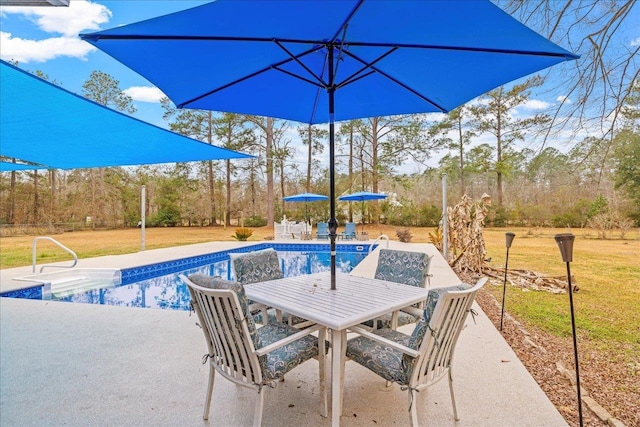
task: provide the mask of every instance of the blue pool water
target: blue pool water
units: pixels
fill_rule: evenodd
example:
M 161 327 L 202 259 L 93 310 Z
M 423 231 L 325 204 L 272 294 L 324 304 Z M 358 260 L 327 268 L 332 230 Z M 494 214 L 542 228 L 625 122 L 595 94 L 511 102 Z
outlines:
M 282 270 L 286 277 L 325 271 L 330 270 L 330 260 L 329 245 L 279 244 L 262 244 L 229 251 L 218 252 L 205 255 L 121 270 L 121 286 L 102 286 L 70 292 L 42 292 L 41 287 L 27 289 L 2 296 L 24 298 L 47 299 L 57 301 L 120 306 L 182 310 L 188 310 L 190 298 L 187 286 L 179 280 L 178 274 L 202 273 L 233 280 L 228 252 L 245 252 L 272 247 L 276 249 Z M 369 245 L 338 245 L 336 259 L 337 271 L 350 272 L 368 253 Z

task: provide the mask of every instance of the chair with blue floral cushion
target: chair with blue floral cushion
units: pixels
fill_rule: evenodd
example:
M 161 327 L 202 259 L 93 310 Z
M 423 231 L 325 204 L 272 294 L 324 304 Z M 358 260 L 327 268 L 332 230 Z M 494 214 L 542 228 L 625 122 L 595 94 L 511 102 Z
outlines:
M 236 281 L 244 285 L 259 282 L 281 279 L 283 278 L 283 274 L 276 251 L 272 248 L 264 249 L 246 253 L 231 253 L 229 254 Z M 257 323 L 265 324 L 273 321 L 282 322 L 283 318 L 291 325 L 299 326 L 308 324 L 306 320 L 296 316 L 283 315 L 279 310 L 267 309 L 263 306 L 258 306 L 252 303 L 252 313 L 259 309 L 261 311 L 254 316 Z
M 196 313 L 208 346 L 208 352 L 204 358 L 204 362 L 209 361 L 209 378 L 203 418 L 208 419 L 216 372 L 238 385 L 255 389 L 257 393 L 257 400 L 254 412 L 254 426 L 261 426 L 265 390 L 275 387 L 288 371 L 313 358 L 319 359 L 319 377 L 321 397 L 321 415 L 327 416 L 327 399 L 325 383 L 326 348 L 325 335 L 325 328 L 318 325 L 301 331 L 289 325 L 281 323 L 270 323 L 258 329 L 255 324 L 249 308 L 249 303 L 242 284 L 201 274 L 195 274 L 188 277 L 180 274 L 180 279 L 187 284 L 191 297 L 191 304 Z M 319 338 L 310 334 L 318 332 Z
M 416 325 L 411 335 L 407 335 L 395 330 L 386 328 L 371 332 L 365 328 L 359 327 L 349 328 L 349 332 L 354 332 L 360 335 L 347 341 L 346 357 L 369 369 L 389 382 L 397 383 L 409 393 L 409 408 L 411 415 L 411 426 L 418 426 L 417 406 L 414 391 L 421 391 L 432 385 L 448 374 L 450 392 L 455 420 L 459 420 L 456 407 L 453 388 L 452 365 L 455 347 L 460 333 L 464 326 L 477 292 L 486 282 L 488 278 L 481 278 L 473 287 L 464 284 L 457 286 L 429 290 L 422 318 Z
M 429 271 L 433 255 L 428 255 L 422 252 L 416 252 L 399 250 L 381 249 L 379 252 L 378 262 L 374 278 L 414 286 L 425 287 L 431 275 Z M 424 308 L 424 302 L 414 307 L 408 307 L 390 314 L 381 317 L 373 321 L 365 323 L 368 326 L 372 326 L 375 330 L 379 327 L 397 329 L 397 327 L 416 322 Z

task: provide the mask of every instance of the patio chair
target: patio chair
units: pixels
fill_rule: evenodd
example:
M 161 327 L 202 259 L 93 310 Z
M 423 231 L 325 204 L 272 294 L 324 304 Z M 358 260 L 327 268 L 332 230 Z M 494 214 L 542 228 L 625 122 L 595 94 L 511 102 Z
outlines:
M 319 362 L 319 376 L 321 399 L 321 415 L 327 416 L 327 399 L 325 381 L 326 349 L 325 328 L 318 325 L 301 331 L 284 323 L 271 323 L 257 329 L 250 312 L 248 300 L 241 284 L 201 274 L 196 274 L 186 277 L 180 274 L 180 279 L 187 284 L 191 297 L 191 304 L 197 315 L 208 346 L 208 352 L 204 357 L 204 363 L 209 360 L 209 378 L 203 417 L 207 421 L 209 414 L 216 371 L 225 378 L 237 385 L 252 388 L 257 391 L 257 399 L 254 413 L 253 426 L 261 426 L 264 401 L 264 394 L 267 389 L 276 387 L 285 374 L 294 368 L 312 358 L 317 358 Z M 310 335 L 318 331 L 319 338 Z
M 345 240 L 352 240 L 356 238 L 356 224 L 353 222 L 349 222 L 345 223 L 345 229 L 341 234 L 341 238 Z
M 463 285 L 429 290 L 423 317 L 414 328 L 413 333 L 409 335 L 387 328 L 371 332 L 361 327 L 351 327 L 348 332 L 354 332 L 360 335 L 347 341 L 346 357 L 365 367 L 390 382 L 398 383 L 402 390 L 407 390 L 409 395 L 409 408 L 412 426 L 418 426 L 417 404 L 415 392 L 421 391 L 434 384 L 448 374 L 450 392 L 455 420 L 459 420 L 456 407 L 453 387 L 452 364 L 456 344 L 460 333 L 464 326 L 477 292 L 486 282 L 488 278 L 481 278 L 475 286 Z
M 317 225 L 316 239 L 319 240 L 325 240 L 329 239 L 329 235 L 328 224 L 327 222 L 318 222 Z
M 379 256 L 374 278 L 413 286 L 426 287 L 431 275 L 429 271 L 433 255 L 428 255 L 425 253 L 408 251 L 385 249 L 380 249 Z M 365 322 L 366 325 L 371 326 L 375 329 L 379 327 L 397 329 L 397 327 L 416 322 L 421 315 L 424 308 L 424 302 L 423 302 L 414 307 L 408 307 L 401 310 L 381 317 L 373 321 Z
M 259 282 L 279 279 L 283 278 L 283 273 L 278 258 L 277 253 L 273 248 L 244 253 L 229 253 L 232 268 L 236 281 L 244 285 Z M 264 324 L 274 321 L 278 322 L 287 321 L 291 325 L 298 327 L 303 327 L 310 324 L 306 320 L 296 316 L 290 316 L 283 314 L 278 310 L 267 308 L 261 305 L 250 302 L 252 312 L 256 313 L 254 319 L 257 323 Z

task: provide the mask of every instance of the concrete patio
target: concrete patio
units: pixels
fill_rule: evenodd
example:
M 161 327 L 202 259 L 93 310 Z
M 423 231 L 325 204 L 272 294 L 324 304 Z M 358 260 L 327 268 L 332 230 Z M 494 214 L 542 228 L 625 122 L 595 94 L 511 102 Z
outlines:
M 80 426 L 151 425 L 155 426 L 248 425 L 252 424 L 254 393 L 235 386 L 218 376 L 216 380 L 210 420 L 201 420 L 208 370 L 201 362 L 206 346 L 195 316 L 186 312 L 0 298 L 0 426 Z M 460 421 L 454 421 L 446 379 L 417 396 L 417 403 L 421 405 L 421 424 L 428 426 L 562 426 L 566 423 L 489 320 L 476 304 L 476 323 L 470 318 L 459 340 L 454 363 L 454 380 Z M 386 389 L 384 380 L 354 363 L 347 363 L 344 410 L 341 422 L 343 426 L 388 425 L 409 425 L 407 393 L 395 385 Z M 263 421 L 264 426 L 330 426 L 330 418 L 320 417 L 316 361 L 299 367 L 286 376 L 286 381 L 267 393 Z M 236 242 L 202 244 L 123 255 L 80 260 L 78 267 L 129 267 L 227 249 L 240 245 Z M 438 253 L 432 265 L 432 287 L 453 284 L 460 281 Z M 31 273 L 31 267 L 0 270 L 0 290 L 6 291 L 25 285 L 11 279 Z M 355 269 L 353 274 L 373 277 L 377 255 L 375 251 Z M 391 247 L 437 253 L 432 245 L 391 243 Z M 410 333 L 412 325 L 402 329 Z

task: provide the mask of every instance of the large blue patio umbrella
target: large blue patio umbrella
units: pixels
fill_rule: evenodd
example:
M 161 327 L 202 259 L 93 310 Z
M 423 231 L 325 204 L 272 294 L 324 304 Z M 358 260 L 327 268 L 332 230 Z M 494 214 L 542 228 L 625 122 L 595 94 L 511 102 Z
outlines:
M 335 243 L 337 224 L 335 217 L 334 122 L 358 118 L 415 113 L 446 112 L 498 86 L 548 67 L 577 57 L 534 32 L 488 1 L 340 0 L 271 1 L 257 0 L 220 0 L 191 9 L 82 36 L 87 41 L 145 77 L 160 88 L 180 108 L 195 108 L 274 117 L 312 124 L 329 122 L 330 227 L 332 288 L 335 289 Z
M 354 193 L 345 195 L 339 197 L 339 200 L 344 201 L 362 201 L 362 229 L 364 234 L 364 202 L 368 200 L 379 200 L 387 198 L 387 194 L 364 191 Z
M 283 200 L 287 202 L 305 202 L 306 221 L 309 222 L 308 207 L 308 202 L 321 201 L 325 201 L 329 199 L 329 196 L 312 193 L 301 193 L 293 195 L 284 197 L 283 196 Z

